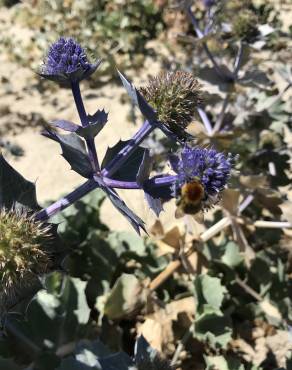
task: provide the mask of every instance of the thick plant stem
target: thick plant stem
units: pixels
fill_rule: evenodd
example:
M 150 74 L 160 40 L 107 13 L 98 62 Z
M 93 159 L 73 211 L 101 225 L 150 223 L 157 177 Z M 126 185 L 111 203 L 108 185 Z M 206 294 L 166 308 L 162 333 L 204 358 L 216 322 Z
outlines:
M 142 126 L 137 132 L 129 141 L 129 142 L 114 158 L 101 172 L 102 176 L 110 178 L 128 159 L 135 151 L 140 143 L 155 129 L 155 125 L 150 123 L 146 120 Z
M 77 110 L 80 118 L 81 124 L 84 128 L 85 127 L 89 125 L 88 117 L 86 113 L 82 98 L 80 89 L 79 82 L 75 82 L 71 84 L 71 86 L 72 92 Z M 94 172 L 99 172 L 100 168 L 96 151 L 94 140 L 94 138 L 88 138 L 90 139 L 86 139 L 86 141 L 88 152 L 89 158 L 91 162 Z
M 89 180 L 80 186 L 72 192 L 66 196 L 57 201 L 48 207 L 42 210 L 36 215 L 36 219 L 40 221 L 45 221 L 71 205 L 93 190 L 98 187 L 98 184 L 93 180 Z

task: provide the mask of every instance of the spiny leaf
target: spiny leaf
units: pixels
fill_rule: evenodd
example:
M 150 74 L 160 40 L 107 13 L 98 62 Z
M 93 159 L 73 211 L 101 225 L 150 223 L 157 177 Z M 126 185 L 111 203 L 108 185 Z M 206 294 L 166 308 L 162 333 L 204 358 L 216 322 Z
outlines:
M 134 153 L 130 156 L 126 162 L 120 169 L 116 171 L 112 177 L 113 179 L 123 181 L 136 181 L 136 177 L 139 170 L 144 157 L 145 149 L 141 147 L 137 147 Z M 103 160 L 101 165 L 102 169 L 106 167 L 115 157 L 121 150 L 129 144 L 130 140 L 124 141 L 120 141 L 112 147 L 108 149 Z
M 121 319 L 127 317 L 135 312 L 144 302 L 146 298 L 143 292 L 143 288 L 141 284 L 137 278 L 133 275 L 129 274 L 122 274 L 117 280 L 108 297 L 105 304 L 104 311 L 108 318 L 112 320 Z
M 71 166 L 72 170 L 73 170 L 82 176 L 89 179 L 92 175 L 92 167 L 85 148 L 85 144 L 83 140 L 75 133 L 71 133 L 67 135 L 61 135 L 48 130 L 43 133 L 43 135 L 59 143 L 61 146 L 63 153 L 62 153 L 64 157 L 68 162 Z
M 89 126 L 83 127 L 79 126 L 77 130 L 76 129 L 76 133 L 86 139 L 90 138 L 94 138 L 103 128 L 107 122 L 108 118 L 108 114 L 103 110 L 97 110 L 97 112 L 93 115 L 88 115 L 89 122 Z
M 14 169 L 10 166 L 0 152 L 0 209 L 5 208 L 10 209 L 13 205 L 17 204 L 18 206 L 27 208 L 35 210 L 39 209 L 39 207 L 36 198 L 36 192 L 35 185 L 27 180 Z

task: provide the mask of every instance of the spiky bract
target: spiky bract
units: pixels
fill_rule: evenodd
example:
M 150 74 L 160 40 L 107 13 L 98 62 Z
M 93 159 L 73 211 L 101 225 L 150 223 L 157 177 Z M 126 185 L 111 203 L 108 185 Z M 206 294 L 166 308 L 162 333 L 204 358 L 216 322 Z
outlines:
M 159 121 L 163 124 L 172 132 L 180 137 L 185 137 L 184 129 L 190 124 L 201 101 L 200 90 L 200 85 L 196 79 L 189 73 L 180 71 L 175 72 L 162 72 L 156 77 L 150 77 L 147 87 L 142 87 L 140 91 L 149 104 L 157 111 Z
M 50 255 L 46 251 L 44 247 L 46 243 L 50 243 L 50 228 L 41 223 L 34 220 L 33 216 L 13 210 L 13 211 L 0 210 L 0 275 L 1 287 L 0 292 L 6 294 L 12 294 L 14 286 L 29 284 L 32 279 L 48 271 L 51 263 Z

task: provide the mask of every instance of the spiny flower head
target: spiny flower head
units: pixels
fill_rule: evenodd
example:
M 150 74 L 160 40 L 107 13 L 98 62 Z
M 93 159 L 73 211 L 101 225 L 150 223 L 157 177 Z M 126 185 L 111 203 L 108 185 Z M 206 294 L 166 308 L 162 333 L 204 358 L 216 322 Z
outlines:
M 1 289 L 2 293 L 11 294 L 14 286 L 24 285 L 37 276 L 48 271 L 51 261 L 49 254 L 44 250 L 44 245 L 50 241 L 50 228 L 34 220 L 33 216 L 14 210 L 9 211 L 1 210 L 0 213 L 0 273 Z
M 84 49 L 71 37 L 67 38 L 62 37 L 51 45 L 48 52 L 42 68 L 41 76 L 62 83 L 78 81 L 86 78 L 94 72 L 100 63 L 98 60 L 94 65 L 90 63 Z
M 257 27 L 258 19 L 255 13 L 248 9 L 244 9 L 239 13 L 237 17 L 235 17 L 232 28 L 233 28 L 233 33 L 238 37 L 244 39 L 249 39 L 257 35 Z
M 182 190 L 189 191 L 189 189 L 197 194 L 200 189 L 199 184 L 203 186 L 205 205 L 207 208 L 216 202 L 220 193 L 226 185 L 230 177 L 234 158 L 231 154 L 224 155 L 224 153 L 218 152 L 214 149 L 185 147 L 182 151 L 180 157 L 176 156 L 171 156 L 171 164 L 174 170 L 177 174 L 177 179 L 174 185 L 174 190 L 175 196 L 180 195 Z M 188 187 L 184 186 L 187 184 L 194 184 L 194 186 Z
M 140 89 L 141 93 L 149 104 L 156 110 L 159 121 L 167 127 L 172 132 L 181 138 L 185 137 L 185 128 L 190 124 L 201 101 L 200 92 L 200 85 L 196 79 L 189 73 L 180 71 L 175 72 L 163 72 L 156 77 L 152 77 L 150 78 L 147 86 Z

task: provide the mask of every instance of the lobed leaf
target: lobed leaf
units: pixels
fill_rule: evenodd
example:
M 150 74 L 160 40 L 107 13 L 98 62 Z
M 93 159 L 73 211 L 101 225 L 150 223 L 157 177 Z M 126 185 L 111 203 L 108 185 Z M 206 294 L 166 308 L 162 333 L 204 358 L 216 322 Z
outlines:
M 112 178 L 116 180 L 134 182 L 136 181 L 137 174 L 143 161 L 144 155 L 146 149 L 138 146 L 133 154 L 127 159 L 126 163 L 113 174 Z M 107 149 L 105 156 L 102 162 L 101 167 L 103 169 L 115 158 L 118 153 L 130 143 L 130 140 L 124 141 L 120 141 L 112 147 Z

